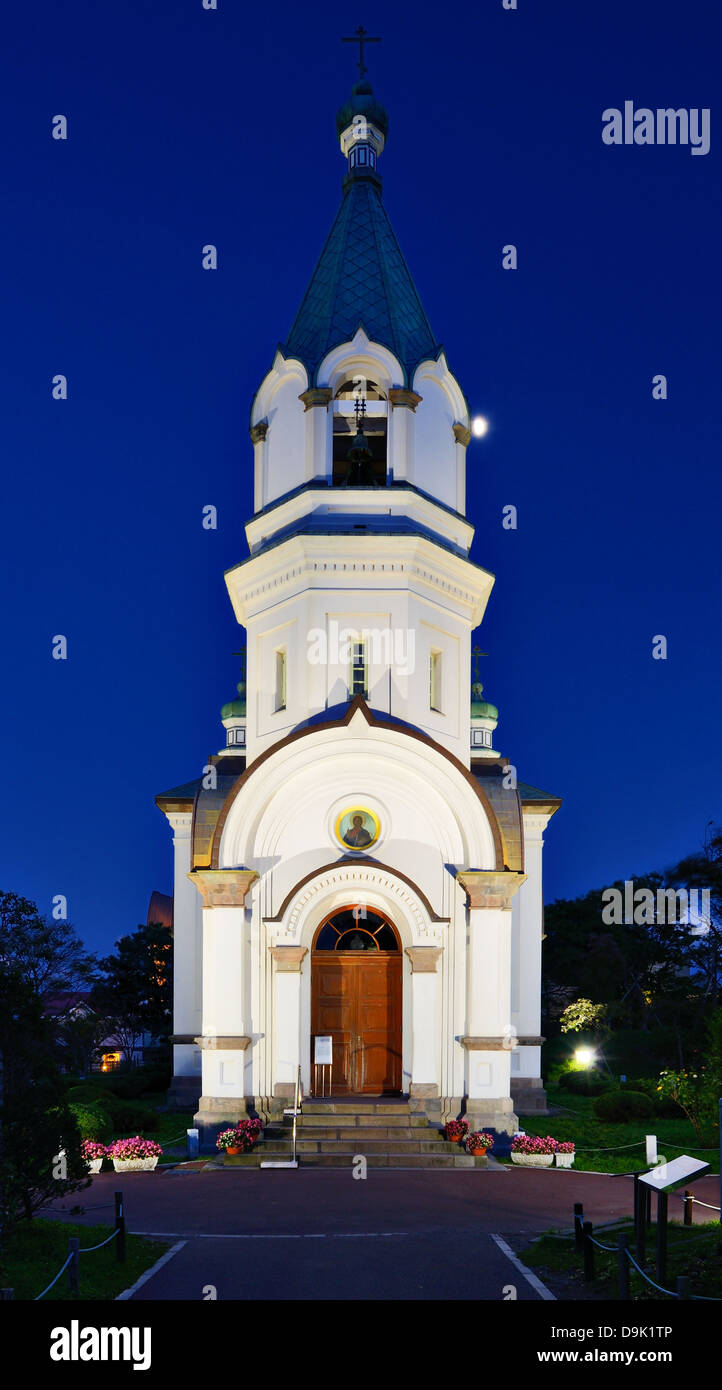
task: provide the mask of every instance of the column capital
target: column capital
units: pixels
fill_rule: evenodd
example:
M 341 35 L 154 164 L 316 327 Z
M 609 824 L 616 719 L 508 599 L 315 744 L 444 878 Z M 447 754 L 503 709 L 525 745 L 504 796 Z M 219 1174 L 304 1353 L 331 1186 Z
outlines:
M 456 877 L 467 896 L 467 904 L 470 909 L 501 909 L 508 910 L 511 906 L 511 899 L 528 877 L 528 875 L 507 870 L 491 870 L 487 871 L 471 870 L 457 870 Z
M 234 1036 L 228 1035 L 221 1036 L 211 1035 L 195 1036 L 193 1040 L 202 1050 L 240 1050 L 245 1051 L 252 1039 L 245 1035 L 238 1035 Z
M 276 970 L 283 972 L 300 972 L 303 960 L 308 951 L 308 947 L 292 946 L 273 946 L 268 949 L 276 965 Z
M 391 388 L 388 392 L 388 398 L 390 403 L 394 408 L 401 407 L 409 408 L 414 411 L 423 398 L 419 394 L 412 390 L 403 388 Z
M 227 907 L 243 907 L 250 889 L 259 876 L 256 870 L 239 868 L 219 870 L 197 869 L 187 874 L 188 879 L 195 885 L 202 897 L 204 908 Z
M 471 440 L 471 430 L 460 422 L 455 422 L 452 427 L 454 436 L 456 442 L 461 444 L 466 448 Z
M 312 408 L 321 406 L 327 408 L 332 398 L 332 392 L 331 388 L 310 388 L 299 395 L 299 400 L 303 401 L 305 413 Z
M 254 445 L 265 440 L 269 426 L 267 419 L 250 427 L 250 434 L 251 440 Z
M 466 1035 L 459 1038 L 460 1045 L 469 1051 L 513 1051 L 514 1047 L 510 1045 L 508 1036 L 474 1036 Z
M 411 947 L 405 949 L 405 954 L 410 958 L 412 973 L 436 973 L 438 960 L 442 953 L 442 947 Z

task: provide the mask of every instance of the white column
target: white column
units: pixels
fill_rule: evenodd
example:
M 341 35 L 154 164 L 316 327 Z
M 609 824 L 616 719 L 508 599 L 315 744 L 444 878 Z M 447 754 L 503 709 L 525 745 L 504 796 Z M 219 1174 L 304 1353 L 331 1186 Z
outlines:
M 165 813 L 173 831 L 174 860 L 173 971 L 173 1037 L 185 1040 L 173 1044 L 173 1077 L 198 1077 L 195 1060 L 199 1049 L 193 1040 L 201 1028 L 201 1012 L 199 1006 L 200 982 L 197 977 L 199 962 L 196 896 L 187 877 L 190 868 L 192 811 Z
M 466 499 L 466 451 L 471 438 L 471 433 L 469 429 L 458 421 L 453 427 L 453 431 L 456 444 L 455 451 L 456 473 L 456 509 L 461 515 L 465 515 Z
M 442 947 L 406 947 L 406 955 L 410 958 L 412 973 L 412 1076 L 410 1087 L 410 1096 L 427 1098 L 439 1096 L 440 1059 L 439 1008 L 437 963 L 442 953 Z
M 393 481 L 398 482 L 414 480 L 414 439 L 415 409 L 423 398 L 414 391 L 400 388 L 392 388 L 388 394 L 387 443 L 387 468 L 393 469 Z
M 513 896 L 525 881 L 525 875 L 508 871 L 460 871 L 456 876 L 467 895 L 469 939 L 467 961 L 467 1030 L 462 1040 L 467 1056 L 466 1090 L 467 1108 L 471 1123 L 509 1130 L 517 1128 L 510 1097 L 510 1059 L 514 1035 L 511 1020 L 511 904 Z
M 524 840 L 524 862 L 528 877 L 519 894 L 518 907 L 518 975 L 516 984 L 517 1008 L 513 1020 L 519 1040 L 519 1062 L 514 1074 L 515 1078 L 534 1080 L 538 1085 L 541 1074 L 541 989 L 543 922 L 542 860 L 543 834 L 549 819 L 549 814 L 525 813 L 523 818 Z
M 301 978 L 302 962 L 307 953 L 307 947 L 289 946 L 274 946 L 269 948 L 273 963 L 273 1009 L 274 1027 L 273 1096 L 290 1098 L 294 1096 L 298 1069 L 301 1062 Z
M 330 482 L 332 477 L 332 413 L 329 408 L 332 398 L 331 388 L 310 388 L 298 397 L 304 403 L 306 436 L 305 477 L 306 482 L 318 477 L 323 478 Z
M 202 1030 L 197 1041 L 202 1050 L 202 1093 L 199 1105 L 199 1118 L 208 1123 L 214 1118 L 238 1118 L 244 1111 L 244 1053 L 250 1042 L 250 1019 L 244 1016 L 250 948 L 246 896 L 258 875 L 255 870 L 229 869 L 225 870 L 196 870 L 187 876 L 203 897 L 203 985 Z

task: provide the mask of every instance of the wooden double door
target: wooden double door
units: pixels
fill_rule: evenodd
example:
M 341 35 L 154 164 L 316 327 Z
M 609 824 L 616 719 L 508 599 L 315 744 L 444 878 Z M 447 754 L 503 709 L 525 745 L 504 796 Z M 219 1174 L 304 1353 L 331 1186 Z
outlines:
M 333 1095 L 400 1093 L 402 1078 L 402 960 L 399 952 L 361 951 L 337 952 L 316 950 L 312 954 L 312 1035 L 331 1035 L 333 1040 Z

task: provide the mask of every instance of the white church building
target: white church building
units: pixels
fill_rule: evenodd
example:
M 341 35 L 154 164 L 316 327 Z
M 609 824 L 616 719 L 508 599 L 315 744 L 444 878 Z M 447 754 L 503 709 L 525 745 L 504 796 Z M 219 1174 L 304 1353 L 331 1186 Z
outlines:
M 231 604 L 246 635 L 246 668 L 235 699 L 221 709 L 226 743 L 194 780 L 156 797 L 172 829 L 174 850 L 174 1099 L 197 1107 L 197 1123 L 206 1131 L 251 1112 L 276 1117 L 293 1094 L 299 1070 L 304 1095 L 315 1094 L 314 1040 L 331 1037 L 333 1068 L 323 1083 L 335 1097 L 401 1096 L 435 1122 L 465 1114 L 474 1126 L 513 1133 L 519 1112 L 542 1108 L 540 994 L 543 929 L 542 852 L 544 830 L 560 801 L 516 779 L 515 762 L 492 747 L 498 716 L 471 672 L 471 633 L 482 621 L 495 578 L 468 558 L 474 529 L 465 512 L 465 464 L 471 424 L 468 405 L 430 326 L 382 201 L 378 164 L 388 131 L 388 116 L 363 77 L 336 118 L 346 167 L 341 205 L 291 329 L 253 401 L 250 428 L 254 457 L 254 511 L 245 529 L 249 553 L 225 574 Z

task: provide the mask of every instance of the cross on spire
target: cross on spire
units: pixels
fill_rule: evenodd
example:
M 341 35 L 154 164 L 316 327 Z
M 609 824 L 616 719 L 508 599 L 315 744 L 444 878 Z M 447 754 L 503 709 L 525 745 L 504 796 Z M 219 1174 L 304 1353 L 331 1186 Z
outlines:
M 342 42 L 359 43 L 359 57 L 358 64 L 360 76 L 362 79 L 367 72 L 367 70 L 364 59 L 364 44 L 378 42 L 382 41 L 380 37 L 371 37 L 361 24 L 353 37 L 342 37 Z
M 481 679 L 479 669 L 479 657 L 490 655 L 486 652 L 483 652 L 477 644 L 472 650 L 472 655 L 474 658 L 474 670 L 473 674 L 475 683 L 480 683 Z
M 233 653 L 232 654 L 241 658 L 240 666 L 241 670 L 241 677 L 242 681 L 246 681 L 246 648 L 244 647 L 238 651 Z

